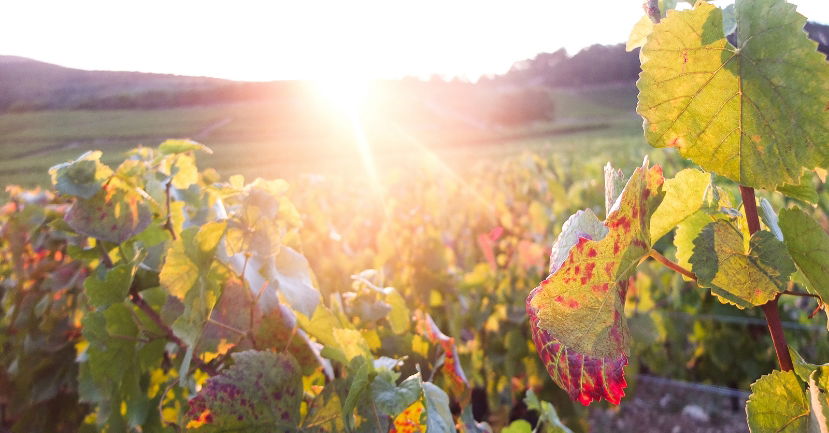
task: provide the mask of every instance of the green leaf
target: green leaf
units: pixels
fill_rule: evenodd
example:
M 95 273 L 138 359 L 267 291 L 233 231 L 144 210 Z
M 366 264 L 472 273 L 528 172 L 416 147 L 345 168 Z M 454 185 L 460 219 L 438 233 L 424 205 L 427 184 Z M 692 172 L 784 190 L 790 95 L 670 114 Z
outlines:
M 780 210 L 779 223 L 784 237 L 784 241 L 789 253 L 798 267 L 807 278 L 809 289 L 814 293 L 819 295 L 824 302 L 829 301 L 829 236 L 817 221 L 798 208 Z
M 175 154 L 198 150 L 204 151 L 208 153 L 212 153 L 212 150 L 201 144 L 192 140 L 186 139 L 170 139 L 163 142 L 159 145 L 159 152 L 163 155 Z
M 643 15 L 634 26 L 628 38 L 626 45 L 626 51 L 630 52 L 637 48 L 642 47 L 653 30 L 653 22 L 648 15 Z
M 676 251 L 677 264 L 686 269 L 692 269 L 690 261 L 694 248 L 694 241 L 705 226 L 712 222 L 712 217 L 704 211 L 697 211 L 678 225 L 673 241 Z M 691 281 L 690 278 L 683 276 L 686 281 Z
M 748 424 L 751 433 L 796 433 L 807 432 L 807 425 L 810 413 L 809 404 L 801 384 L 793 372 L 775 371 L 770 374 L 763 376 L 751 385 L 751 394 L 746 404 L 746 408 Z
M 539 412 L 539 421 L 544 427 L 538 431 L 545 433 L 572 433 L 572 431 L 561 422 L 555 409 L 551 403 L 544 401 L 540 401 L 532 389 L 528 389 L 524 401 L 529 410 L 534 410 Z
M 532 426 L 527 420 L 519 419 L 511 422 L 508 426 L 501 430 L 502 433 L 532 433 Z
M 443 390 L 430 382 L 423 382 L 422 387 L 426 410 L 426 420 L 427 432 L 456 433 L 455 424 L 449 406 L 449 397 Z
M 674 178 L 665 180 L 664 186 L 665 196 L 663 200 L 653 213 L 650 224 L 651 242 L 654 243 L 684 220 L 696 212 L 703 206 L 704 198 L 710 184 L 710 175 L 697 169 L 684 169 L 676 174 Z
M 392 332 L 398 335 L 402 334 L 409 330 L 409 328 L 411 321 L 411 313 L 404 298 L 396 289 L 392 289 L 390 293 L 386 296 L 386 300 L 392 308 L 387 319 L 388 319 Z
M 353 427 L 353 412 L 364 393 L 368 391 L 370 383 L 369 374 L 371 371 L 371 362 L 362 357 L 362 362 L 354 374 L 350 387 L 343 406 L 343 413 L 345 417 L 347 426 Z
M 795 268 L 783 244 L 767 231 L 756 232 L 751 238 L 749 251 L 745 251 L 742 233 L 730 223 L 725 221 L 716 221 L 707 225 L 694 242 L 694 252 L 690 259 L 692 270 L 696 275 L 700 286 L 710 288 L 721 302 L 732 304 L 740 308 L 762 305 L 771 300 L 780 292 L 785 290 L 789 275 L 794 272 Z
M 307 316 L 313 314 L 320 300 L 320 293 L 313 285 L 310 267 L 306 258 L 301 254 L 289 247 L 283 245 L 277 254 L 271 278 L 278 283 L 278 289 L 290 306 L 297 311 Z
M 795 11 L 795 6 L 780 0 L 738 0 L 735 5 L 737 47 L 730 44 L 724 36 L 722 11 L 710 3 L 698 2 L 693 10 L 672 12 L 658 24 L 642 49 L 642 72 L 637 85 L 640 90 L 638 111 L 645 120 L 645 138 L 654 147 L 673 147 L 707 171 L 714 172 L 744 185 L 772 190 L 783 184 L 799 182 L 804 168 L 809 169 L 825 164 L 829 151 L 825 143 L 829 142 L 829 111 L 825 110 L 829 88 L 829 65 L 803 30 L 806 19 Z
M 388 374 L 378 374 L 371 383 L 371 396 L 378 410 L 393 418 L 420 398 L 421 392 L 421 383 L 419 374 L 415 374 L 406 379 L 397 386 L 393 376 Z
M 96 273 L 89 275 L 84 282 L 84 287 L 91 304 L 95 307 L 100 308 L 105 308 L 115 303 L 123 302 L 128 294 L 133 277 L 133 268 L 125 264 L 121 264 L 111 269 L 102 268 Z M 104 279 L 98 277 L 103 275 Z
M 585 405 L 603 398 L 617 405 L 624 393 L 625 382 L 623 369 L 627 362 L 627 345 L 629 333 L 624 317 L 624 303 L 629 281 L 639 262 L 650 253 L 649 217 L 661 199 L 662 172 L 659 166 L 649 168 L 646 160 L 642 167 L 636 169 L 604 223 L 597 226 L 594 215 L 587 211 L 570 216 L 552 249 L 551 261 L 553 268 L 550 276 L 531 292 L 527 300 L 527 308 L 535 347 L 553 380 L 567 392 L 571 398 Z
M 805 172 L 798 184 L 787 184 L 779 186 L 776 190 L 787 196 L 806 203 L 813 204 L 817 204 L 819 201 L 819 197 L 817 191 L 814 186 L 814 172 Z
M 152 216 L 148 207 L 137 193 L 110 186 L 102 189 L 88 199 L 78 198 L 66 214 L 64 219 L 72 229 L 81 234 L 117 244 L 122 243 L 133 236 L 143 231 L 150 223 Z
M 76 160 L 56 165 L 49 169 L 53 185 L 57 191 L 63 194 L 76 196 L 81 198 L 88 199 L 97 193 L 101 188 L 103 184 L 113 173 L 111 169 L 99 161 L 102 154 L 100 151 L 91 151 L 83 154 Z
M 186 252 L 185 247 L 186 237 L 182 236 L 171 243 L 167 251 L 165 261 L 159 275 L 160 284 L 169 290 L 170 294 L 180 299 L 184 299 L 185 296 L 198 279 L 199 273 L 199 268 L 190 258 Z
M 300 420 L 300 406 L 302 399 L 302 376 L 294 359 L 290 355 L 250 350 L 231 354 L 234 365 L 215 376 L 210 378 L 194 398 L 190 400 L 187 417 L 192 420 L 203 420 L 208 422 L 194 431 L 209 433 L 216 432 L 243 431 L 249 433 L 295 432 Z
M 323 432 L 330 433 L 337 433 L 345 431 L 345 427 L 341 400 L 337 392 L 337 383 L 328 383 L 321 393 L 313 400 L 309 413 L 305 418 L 301 431 Z
M 180 155 L 176 157 L 172 170 L 172 178 L 171 180 L 172 186 L 178 189 L 186 189 L 190 186 L 198 182 L 198 170 L 195 162 L 195 158 L 189 155 Z

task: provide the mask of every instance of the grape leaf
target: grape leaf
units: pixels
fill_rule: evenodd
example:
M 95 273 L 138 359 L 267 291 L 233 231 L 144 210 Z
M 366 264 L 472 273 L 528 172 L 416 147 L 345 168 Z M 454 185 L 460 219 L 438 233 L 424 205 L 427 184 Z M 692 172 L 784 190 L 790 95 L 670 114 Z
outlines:
M 698 2 L 693 10 L 669 12 L 667 18 L 655 26 L 641 52 L 642 70 L 637 86 L 640 90 L 637 110 L 645 120 L 645 138 L 653 147 L 673 147 L 707 171 L 715 172 L 744 185 L 772 190 L 783 184 L 798 184 L 804 169 L 824 165 L 829 154 L 829 111 L 825 110 L 829 88 L 829 65 L 803 30 L 806 19 L 784 0 L 738 0 L 735 5 L 737 47 L 730 44 L 724 36 L 722 11 L 710 3 Z
M 418 372 L 406 379 L 397 386 L 392 375 L 380 373 L 376 376 L 370 385 L 372 399 L 379 410 L 389 416 L 396 417 L 421 397 L 421 381 Z
M 782 185 L 777 188 L 777 191 L 787 196 L 806 203 L 813 204 L 817 204 L 819 201 L 819 197 L 814 185 L 814 180 L 815 176 L 814 172 L 806 172 L 801 178 L 798 184 L 793 185 L 789 184 Z
M 449 406 L 449 397 L 443 390 L 430 382 L 423 382 L 422 385 L 423 396 L 425 404 L 426 422 L 426 432 L 456 433 L 455 424 Z
M 794 272 L 795 268 L 783 244 L 768 231 L 757 232 L 750 239 L 749 251 L 745 250 L 742 233 L 728 221 L 716 221 L 706 225 L 694 241 L 694 251 L 689 261 L 701 287 L 711 288 L 712 293 L 716 295 L 721 302 L 732 304 L 740 308 L 762 305 L 775 298 L 779 292 L 785 290 L 789 275 Z
M 100 151 L 91 151 L 85 153 L 75 160 L 53 166 L 49 170 L 55 189 L 60 193 L 75 196 L 86 199 L 90 198 L 100 190 L 105 180 L 112 175 L 112 170 L 107 166 L 100 162 L 100 158 L 102 154 Z
M 114 187 L 108 185 L 89 198 L 78 198 L 65 216 L 65 220 L 72 229 L 79 233 L 101 240 L 119 244 L 144 230 L 150 224 L 152 215 L 148 207 L 137 193 Z
M 643 47 L 648 37 L 653 30 L 653 22 L 648 15 L 643 15 L 634 26 L 628 38 L 626 45 L 626 51 L 630 52 L 637 48 Z
M 421 423 L 425 409 L 425 407 L 422 400 L 417 400 L 394 418 L 392 428 L 389 433 L 426 433 L 426 426 Z
M 313 314 L 320 300 L 320 293 L 314 286 L 312 280 L 312 272 L 307 260 L 303 255 L 291 248 L 283 245 L 280 249 L 274 260 L 275 265 L 271 269 L 270 281 L 277 281 L 278 289 L 288 303 L 297 311 L 309 317 Z
M 694 241 L 705 226 L 712 222 L 712 217 L 703 211 L 698 211 L 687 218 L 678 225 L 673 241 L 676 251 L 677 264 L 686 269 L 691 269 L 692 265 L 689 261 L 693 253 Z M 691 279 L 683 275 L 683 279 L 687 281 L 691 281 Z
M 205 146 L 195 141 L 187 139 L 170 139 L 163 142 L 159 145 L 159 153 L 166 155 L 175 154 L 198 150 L 204 151 L 208 153 L 212 153 L 212 150 Z
M 444 352 L 443 371 L 451 380 L 452 390 L 458 395 L 468 387 L 468 382 L 458 356 L 457 349 L 454 338 L 445 335 L 438 327 L 429 314 L 418 310 L 416 313 L 418 333 L 425 337 L 433 344 L 440 344 Z
M 807 432 L 807 425 L 810 412 L 809 404 L 802 387 L 794 372 L 775 371 L 770 374 L 763 376 L 751 385 L 751 394 L 746 404 L 747 417 L 749 428 L 752 433 L 796 433 Z
M 524 401 L 528 409 L 537 411 L 539 414 L 539 422 L 543 424 L 543 428 L 537 431 L 545 433 L 572 433 L 572 430 L 565 426 L 561 421 L 553 405 L 546 401 L 540 401 L 532 389 L 528 389 Z
M 636 169 L 602 227 L 596 227 L 594 219 L 587 211 L 570 218 L 556 244 L 560 247 L 552 259 L 558 267 L 553 269 L 550 276 L 531 292 L 527 299 L 527 307 L 534 344 L 554 381 L 569 393 L 571 398 L 587 405 L 594 400 L 605 399 L 617 405 L 624 393 L 625 382 L 623 368 L 627 363 L 627 349 L 628 331 L 624 318 L 623 307 L 629 280 L 638 264 L 650 252 L 649 217 L 661 198 L 660 189 L 663 182 L 662 170 L 658 165 L 650 169 L 646 160 L 642 167 Z M 582 233 L 575 244 L 567 240 L 576 227 L 591 227 L 592 233 Z
M 824 302 L 829 301 L 829 236 L 818 222 L 801 210 L 796 208 L 781 210 L 779 217 L 779 225 L 784 237 L 784 242 L 792 258 L 807 279 L 811 290 L 820 296 Z
M 614 169 L 609 161 L 603 169 L 604 173 L 605 195 L 605 216 L 609 215 L 611 209 L 623 190 L 626 183 L 627 179 L 621 169 Z
M 105 308 L 115 303 L 122 302 L 128 294 L 130 286 L 132 282 L 134 269 L 126 264 L 121 264 L 110 269 L 106 269 L 102 267 L 99 271 L 88 276 L 84 282 L 84 288 L 90 302 L 94 307 Z M 98 277 L 103 276 L 103 279 Z
M 302 398 L 302 375 L 296 362 L 290 355 L 252 350 L 231 354 L 235 364 L 218 375 L 210 378 L 197 394 L 189 402 L 188 418 L 205 422 L 199 428 L 187 430 L 209 433 L 214 432 L 242 431 L 252 433 L 295 432 L 300 420 L 300 405 Z
M 664 182 L 665 197 L 651 217 L 650 231 L 651 235 L 651 242 L 654 243 L 703 206 L 705 194 L 710 184 L 710 175 L 696 169 L 685 169 L 677 173 L 675 177 Z

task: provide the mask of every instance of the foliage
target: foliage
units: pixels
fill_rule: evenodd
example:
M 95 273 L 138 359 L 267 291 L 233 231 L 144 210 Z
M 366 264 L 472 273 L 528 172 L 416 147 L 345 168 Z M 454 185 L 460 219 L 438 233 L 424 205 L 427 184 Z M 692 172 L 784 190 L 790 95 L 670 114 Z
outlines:
M 828 432 L 822 369 L 812 365 L 811 374 L 797 355 L 799 369 L 808 372 L 796 375 L 778 313 L 778 299 L 782 293 L 817 298 L 818 308 L 825 308 L 824 288 L 818 286 L 828 265 L 822 242 L 827 236 L 823 227 L 800 209 L 783 209 L 779 219 L 768 201 L 761 202 L 767 231 L 761 226 L 753 186 L 776 191 L 813 203 L 804 169 L 826 168 L 828 122 L 825 95 L 829 65 L 802 31 L 806 19 L 784 0 L 738 0 L 724 18 L 722 9 L 701 0 L 690 10 L 670 11 L 676 2 L 658 2 L 662 14 L 652 9 L 653 26 L 639 21 L 631 36 L 630 47 L 642 46 L 638 112 L 643 116 L 645 137 L 653 147 L 672 147 L 705 169 L 741 184 L 742 209 L 734 209 L 724 190 L 703 172 L 684 170 L 663 186 L 661 180 L 643 190 L 643 174 L 638 169 L 622 189 L 619 185 L 619 174 L 609 167 L 605 173 L 607 203 L 614 203 L 604 224 L 589 212 L 577 212 L 565 224 L 552 252 L 550 275 L 527 297 L 527 307 L 538 352 L 553 378 L 574 399 L 586 405 L 602 397 L 617 404 L 625 384 L 620 368 L 627 360 L 628 335 L 621 310 L 633 270 L 648 255 L 714 294 L 720 302 L 742 308 L 763 307 L 781 370 L 757 379 L 746 407 L 751 432 Z M 673 263 L 649 245 L 678 226 L 674 241 L 679 264 Z M 645 205 L 645 200 L 665 190 L 664 201 Z M 790 290 L 803 280 L 808 281 L 808 292 Z M 624 220 L 623 233 L 637 233 L 627 237 L 619 235 L 620 220 Z M 733 28 L 735 42 L 726 38 Z M 612 296 L 596 295 L 607 292 L 609 283 Z M 790 278 L 799 268 L 803 275 Z

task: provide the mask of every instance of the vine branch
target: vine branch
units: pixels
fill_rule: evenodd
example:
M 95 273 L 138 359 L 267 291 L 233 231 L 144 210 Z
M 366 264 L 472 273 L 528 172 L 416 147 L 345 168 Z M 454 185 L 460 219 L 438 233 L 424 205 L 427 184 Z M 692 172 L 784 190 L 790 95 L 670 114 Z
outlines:
M 779 315 L 778 306 L 779 293 L 774 299 L 761 306 L 766 318 L 769 330 L 775 350 L 780 368 L 785 371 L 793 371 L 793 365 Z M 746 217 L 750 234 L 753 235 L 760 230 L 760 224 L 756 204 L 755 192 L 753 188 L 740 185 L 740 190 Z
M 163 320 L 160 316 L 140 295 L 132 286 L 130 292 L 130 298 L 131 302 L 147 315 L 149 319 L 161 329 L 167 339 L 177 345 L 182 352 L 187 352 L 187 346 L 172 330 Z M 211 365 L 205 362 L 198 357 L 193 357 L 192 361 L 198 368 L 212 376 L 218 375 L 218 371 Z

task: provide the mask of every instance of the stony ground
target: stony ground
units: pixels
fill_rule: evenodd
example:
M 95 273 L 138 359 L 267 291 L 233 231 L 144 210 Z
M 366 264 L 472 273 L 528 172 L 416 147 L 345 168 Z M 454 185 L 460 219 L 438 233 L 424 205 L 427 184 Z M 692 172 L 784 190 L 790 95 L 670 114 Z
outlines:
M 611 409 L 601 409 L 590 412 L 591 433 L 748 433 L 744 413 L 745 401 L 743 397 L 729 397 L 694 389 L 685 389 L 671 385 L 640 382 L 635 396 L 625 400 L 618 407 Z

